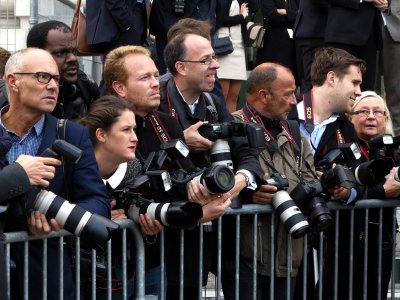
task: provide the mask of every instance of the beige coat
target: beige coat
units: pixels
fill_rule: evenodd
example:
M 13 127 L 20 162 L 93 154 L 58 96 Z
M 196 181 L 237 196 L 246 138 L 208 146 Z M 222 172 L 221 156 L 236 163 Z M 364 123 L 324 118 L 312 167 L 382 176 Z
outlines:
M 257 238 L 257 272 L 262 275 L 270 276 L 271 248 L 271 215 L 259 215 Z M 309 181 L 313 179 L 311 172 L 305 166 L 304 160 L 307 160 L 314 171 L 314 166 L 313 157 L 309 143 L 305 137 L 301 134 L 301 151 L 302 157 L 300 163 L 300 171 L 297 166 L 294 151 L 284 130 L 277 137 L 278 146 L 281 152 L 295 169 L 299 174 L 299 171 L 305 180 Z M 279 277 L 287 277 L 287 247 L 289 234 L 288 236 L 283 225 L 278 216 L 275 216 L 275 226 L 276 230 L 275 235 L 275 274 Z M 273 165 L 278 172 L 286 175 L 289 181 L 289 185 L 288 192 L 290 193 L 297 184 L 299 180 L 293 173 L 279 155 L 275 153 L 271 156 L 268 150 L 263 150 L 259 156 L 259 160 L 263 171 L 271 175 L 274 171 L 267 166 L 266 161 Z M 249 218 L 248 222 L 244 222 L 241 227 L 241 255 L 245 258 L 248 265 L 252 268 L 253 250 L 253 218 Z M 291 250 L 292 260 L 291 277 L 297 276 L 298 269 L 303 257 L 303 238 L 292 239 Z M 232 114 L 236 120 L 245 121 L 242 116 L 241 111 L 237 111 Z

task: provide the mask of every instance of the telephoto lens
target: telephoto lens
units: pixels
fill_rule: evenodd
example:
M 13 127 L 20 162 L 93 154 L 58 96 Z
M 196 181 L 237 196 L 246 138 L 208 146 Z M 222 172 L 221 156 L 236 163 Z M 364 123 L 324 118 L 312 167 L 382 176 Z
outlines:
M 309 201 L 308 206 L 308 214 L 310 222 L 315 230 L 318 232 L 325 232 L 329 230 L 334 223 L 331 213 L 329 209 L 326 204 L 325 200 L 321 197 L 315 196 Z
M 230 147 L 228 141 L 221 139 L 219 139 L 214 142 L 214 144 L 210 152 L 210 159 L 212 164 L 214 165 L 216 164 L 225 165 L 231 168 L 233 168 L 233 163 L 232 161 Z
M 194 182 L 203 184 L 203 186 L 207 189 L 210 194 L 216 194 L 223 193 L 227 192 L 232 189 L 235 183 L 235 176 L 232 170 L 228 167 L 224 165 L 213 165 L 207 168 L 202 174 L 195 177 L 193 179 Z
M 299 238 L 307 234 L 310 230 L 310 226 L 305 217 L 301 211 L 287 192 L 282 190 L 275 193 L 272 203 L 274 207 L 276 212 L 279 216 L 287 232 L 294 238 Z
M 379 184 L 385 181 L 385 176 L 389 174 L 391 169 L 391 165 L 384 159 L 375 159 L 363 163 L 353 169 L 354 175 L 357 181 L 357 183 L 365 185 L 374 185 Z
M 203 215 L 201 204 L 194 202 L 179 201 L 170 203 L 155 203 L 149 200 L 140 197 L 140 200 L 137 201 L 135 205 L 131 205 L 128 210 L 128 217 L 134 221 L 139 222 L 139 215 L 147 213 L 152 220 L 158 220 L 163 226 L 170 226 L 182 229 L 194 229 Z
M 34 209 L 40 211 L 49 220 L 53 218 L 59 223 L 61 227 L 76 235 L 81 237 L 88 245 L 97 250 L 103 251 L 106 243 L 111 238 L 111 232 L 119 228 L 119 225 L 109 219 L 97 214 L 93 214 L 78 206 L 58 196 L 51 191 L 41 190 L 39 191 L 34 202 Z

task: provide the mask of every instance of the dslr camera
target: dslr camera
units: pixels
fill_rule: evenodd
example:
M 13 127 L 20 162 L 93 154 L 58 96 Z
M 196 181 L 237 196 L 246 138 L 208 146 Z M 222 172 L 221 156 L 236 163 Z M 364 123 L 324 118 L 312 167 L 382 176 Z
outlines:
M 10 202 L 8 208 L 14 212 L 19 209 L 16 206 L 22 207 L 22 211 L 28 214 L 33 210 L 37 210 L 44 214 L 48 220 L 54 218 L 63 228 L 77 236 L 81 237 L 87 245 L 98 250 L 102 251 L 106 242 L 111 238 L 111 232 L 119 228 L 119 225 L 109 219 L 97 214 L 90 213 L 81 207 L 66 200 L 50 191 L 45 190 L 34 186 L 30 191 L 21 198 L 22 201 Z M 83 152 L 78 148 L 64 140 L 57 139 L 53 142 L 52 146 L 46 149 L 41 156 L 60 158 L 64 158 L 77 164 Z M 20 217 L 25 219 L 25 215 Z
M 195 227 L 202 216 L 202 208 L 200 204 L 194 202 L 182 201 L 178 201 L 170 203 L 156 203 L 152 200 L 144 197 L 140 194 L 140 191 L 144 191 L 143 186 L 148 186 L 151 188 L 152 184 L 151 181 L 147 175 L 142 175 L 127 182 L 123 188 L 111 192 L 111 196 L 117 201 L 117 208 L 121 208 L 124 209 L 130 219 L 139 222 L 139 215 L 147 213 L 152 220 L 157 220 L 165 226 L 170 226 L 185 229 L 191 229 Z
M 303 213 L 305 215 L 308 217 L 309 222 L 313 228 L 313 231 L 324 232 L 328 230 L 333 224 L 333 219 L 330 211 L 326 204 L 324 199 L 323 188 L 321 182 L 317 180 L 314 180 L 310 182 L 301 182 L 297 184 L 290 194 L 290 195 L 294 201 Z

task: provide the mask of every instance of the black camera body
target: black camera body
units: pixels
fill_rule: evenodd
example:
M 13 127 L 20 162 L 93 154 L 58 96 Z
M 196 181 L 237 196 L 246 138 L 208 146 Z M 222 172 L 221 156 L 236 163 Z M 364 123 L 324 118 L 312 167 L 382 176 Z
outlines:
M 261 125 L 254 123 L 249 123 L 233 120 L 231 122 L 215 123 L 207 123 L 202 125 L 198 130 L 201 135 L 206 138 L 212 141 L 215 141 L 219 139 L 228 139 L 234 136 L 241 137 L 246 137 L 248 141 L 250 147 L 255 148 L 261 150 L 265 150 L 265 141 L 263 128 Z
M 321 184 L 324 190 L 327 190 L 336 186 L 339 185 L 345 188 L 350 189 L 354 187 L 357 184 L 356 179 L 351 169 L 343 166 L 344 165 L 337 165 L 333 168 L 329 169 L 323 173 L 323 174 L 320 179 Z
M 373 138 L 368 142 L 369 148 L 369 153 L 370 159 L 384 159 L 389 163 L 391 167 L 400 166 L 400 136 L 393 137 L 392 135 L 386 134 L 381 136 Z
M 324 198 L 323 188 L 321 183 L 317 180 L 314 180 L 310 182 L 302 182 L 298 183 L 296 187 L 291 191 L 290 195 L 293 199 L 304 215 L 308 216 L 309 221 L 315 231 L 324 232 L 328 230 L 333 224 L 333 219 L 330 211 L 326 205 Z
M 337 164 L 345 165 L 349 167 L 353 166 L 358 165 L 360 159 L 362 155 L 359 145 L 356 143 L 348 143 L 344 144 L 339 144 L 336 149 L 330 151 L 322 158 L 318 164 L 317 168 L 323 172 L 324 172 L 332 168 L 333 163 Z
M 287 178 L 286 175 L 278 173 L 275 172 L 270 175 L 270 178 L 266 179 L 262 179 L 262 184 L 271 185 L 276 187 L 278 191 L 285 190 L 287 190 L 289 186 L 289 183 Z

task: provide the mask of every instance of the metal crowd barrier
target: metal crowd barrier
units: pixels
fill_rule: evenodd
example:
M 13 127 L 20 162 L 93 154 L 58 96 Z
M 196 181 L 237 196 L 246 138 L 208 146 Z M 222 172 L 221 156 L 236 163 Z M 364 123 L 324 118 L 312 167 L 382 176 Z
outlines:
M 396 207 L 400 205 L 400 200 L 362 200 L 357 202 L 355 206 L 350 206 L 335 202 L 329 202 L 328 207 L 335 212 L 335 232 L 334 237 L 336 246 L 341 237 L 338 231 L 340 214 L 343 210 L 350 210 L 350 240 L 354 241 L 354 212 L 359 209 L 365 211 L 365 219 L 367 225 L 369 216 L 369 210 L 373 208 L 379 209 L 379 232 L 378 236 L 369 237 L 368 226 L 365 226 L 365 246 L 370 238 L 376 238 L 379 246 L 378 259 L 379 272 L 378 277 L 378 292 L 380 292 L 381 273 L 380 269 L 382 256 L 382 234 L 383 208 L 392 208 L 393 212 L 392 237 L 396 236 L 397 229 L 396 216 Z M 131 232 L 134 240 L 131 244 L 135 247 L 136 252 L 135 263 L 135 290 L 134 299 L 158 299 L 153 296 L 145 295 L 145 258 L 143 238 L 137 225 L 132 220 L 118 220 L 122 233 L 122 250 L 121 254 L 122 270 L 122 299 L 128 299 L 127 290 L 127 230 Z M 29 299 L 28 288 L 29 277 L 28 272 L 28 250 L 30 241 L 42 239 L 45 249 L 43 256 L 43 274 L 42 289 L 46 291 L 47 254 L 46 250 L 47 239 L 55 237 L 59 238 L 60 251 L 63 251 L 64 238 L 70 234 L 63 230 L 57 233 L 53 232 L 44 238 L 29 235 L 25 232 L 6 233 L 2 242 L 5 246 L 7 293 L 10 297 L 10 264 L 12 263 L 10 255 L 10 244 L 23 241 L 25 252 L 24 262 L 23 299 Z M 245 205 L 237 210 L 229 208 L 224 215 L 234 216 L 235 222 L 235 288 L 235 299 L 239 299 L 239 288 L 240 236 L 241 219 L 243 215 L 253 215 L 253 232 L 257 232 L 258 219 L 263 215 L 268 214 L 272 219 L 270 231 L 271 241 L 275 238 L 276 229 L 274 224 L 277 218 L 271 205 Z M 217 237 L 217 269 L 213 286 L 202 287 L 200 280 L 198 286 L 198 299 L 224 299 L 221 281 L 221 255 L 223 247 L 222 240 L 222 218 L 218 218 L 216 231 Z M 80 299 L 81 292 L 80 283 L 81 279 L 80 268 L 80 238 L 75 241 L 76 248 L 75 252 L 77 264 L 75 270 L 75 293 L 76 299 Z M 111 264 L 111 251 L 112 239 L 107 244 L 106 259 L 107 299 L 112 299 Z M 164 256 L 164 234 L 161 234 L 161 299 L 165 299 L 165 291 L 164 286 L 166 282 Z M 96 251 L 92 250 L 91 279 L 91 299 L 96 299 Z M 340 260 L 337 245 L 335 249 L 334 274 L 334 292 L 331 299 L 338 299 L 338 276 L 338 264 Z M 253 262 L 253 292 L 252 299 L 256 299 L 255 291 L 257 283 L 257 263 L 256 258 L 257 242 L 257 235 L 253 234 L 254 257 Z M 396 247 L 393 247 L 391 259 L 392 263 L 392 277 L 389 291 L 390 299 L 395 299 L 395 282 L 394 278 Z M 363 278 L 364 288 L 367 284 L 368 272 L 368 247 L 364 247 L 364 263 L 366 267 Z M 271 254 L 269 258 L 271 265 L 270 273 L 275 274 L 274 258 L 276 249 L 272 241 L 271 247 Z M 182 230 L 180 235 L 182 243 L 176 248 L 182 262 L 185 253 Z M 184 269 L 182 264 L 180 270 L 180 299 L 183 299 Z M 203 264 L 202 250 L 203 242 L 203 226 L 200 226 L 200 250 L 199 265 Z M 322 251 L 318 251 L 318 268 L 320 277 L 322 275 L 323 261 Z M 316 288 L 316 299 L 323 299 L 323 285 L 319 284 Z M 276 299 L 274 292 L 274 277 L 271 277 L 269 299 Z M 351 266 L 353 261 L 354 242 L 350 241 L 349 257 Z M 306 275 L 309 267 L 305 261 L 303 268 L 298 271 Z M 362 299 L 379 299 L 374 296 L 365 294 L 365 287 Z M 296 281 L 298 285 L 307 286 L 307 276 L 303 276 L 303 282 Z M 304 253 L 309 251 L 307 235 L 305 236 Z M 352 289 L 358 288 L 349 283 L 349 299 L 352 299 Z M 349 281 L 352 282 L 354 270 L 350 266 L 349 271 Z M 302 295 L 296 299 L 307 299 L 306 289 Z M 59 280 L 61 288 L 63 285 L 63 277 L 61 272 Z M 289 289 L 291 277 L 286 277 L 287 287 Z M 291 261 L 291 252 L 287 251 L 287 260 Z M 318 246 L 323 249 L 323 242 L 321 238 Z M 61 290 L 59 299 L 63 299 L 63 291 Z M 58 261 L 62 270 L 62 260 Z M 200 279 L 203 272 L 200 267 Z M 286 268 L 291 269 L 290 262 Z M 289 293 L 286 299 L 291 299 Z M 47 294 L 42 297 L 46 300 Z M 290 248 L 290 238 L 288 248 Z

